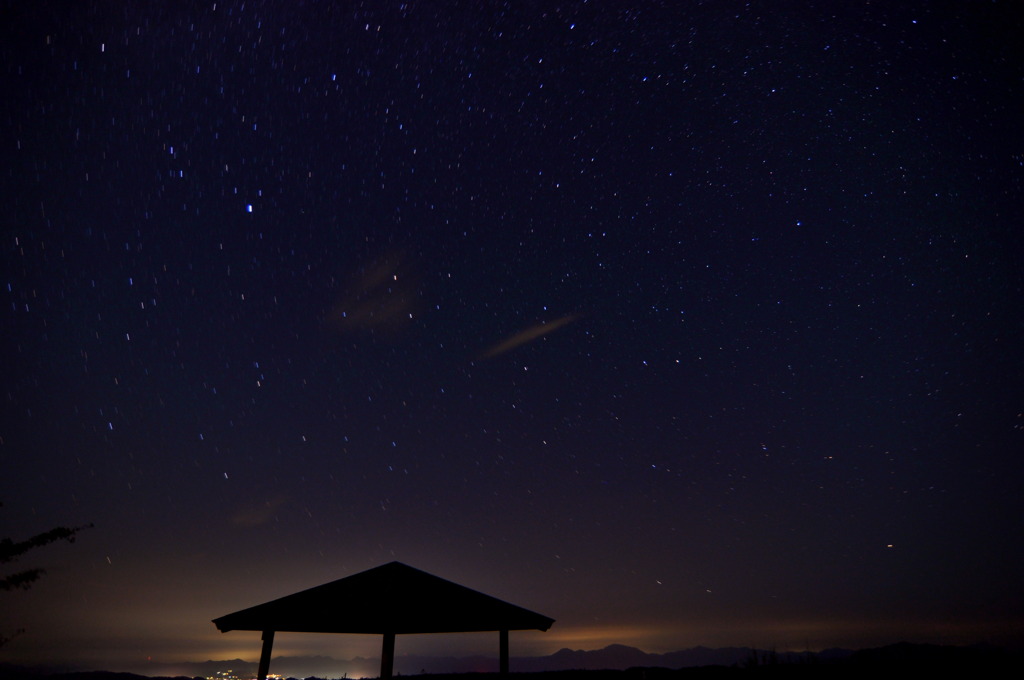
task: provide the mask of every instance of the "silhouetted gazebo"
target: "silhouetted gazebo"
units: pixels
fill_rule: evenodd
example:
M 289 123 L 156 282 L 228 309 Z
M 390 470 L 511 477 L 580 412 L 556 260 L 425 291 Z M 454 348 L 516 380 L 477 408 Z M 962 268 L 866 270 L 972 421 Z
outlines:
M 500 633 L 500 672 L 507 675 L 509 661 L 508 630 L 546 630 L 554 623 L 552 619 L 397 562 L 392 562 L 351 576 L 214 619 L 214 623 L 221 632 L 244 630 L 262 632 L 263 645 L 259 668 L 259 680 L 266 680 L 275 632 L 378 634 L 383 636 L 381 659 L 381 679 L 386 680 L 392 677 L 395 634 L 496 631 Z

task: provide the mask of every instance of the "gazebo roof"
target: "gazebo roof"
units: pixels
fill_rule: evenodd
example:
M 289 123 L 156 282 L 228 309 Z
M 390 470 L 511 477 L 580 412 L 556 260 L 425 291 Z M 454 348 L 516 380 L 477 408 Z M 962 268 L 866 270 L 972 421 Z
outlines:
M 546 630 L 554 623 L 552 619 L 397 562 L 392 562 L 351 576 L 214 619 L 214 623 L 221 632 L 236 630 L 368 634 L 404 634 L 516 630 Z

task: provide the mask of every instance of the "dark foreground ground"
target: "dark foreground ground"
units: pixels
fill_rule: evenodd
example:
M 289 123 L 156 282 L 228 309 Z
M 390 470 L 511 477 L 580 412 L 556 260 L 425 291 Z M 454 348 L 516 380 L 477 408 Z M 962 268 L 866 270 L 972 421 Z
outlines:
M 753 654 L 745 663 L 728 666 L 709 666 L 675 669 L 652 667 L 639 667 L 622 670 L 569 670 L 510 674 L 509 680 L 699 680 L 707 678 L 856 678 L 860 680 L 871 674 L 913 673 L 913 677 L 927 677 L 932 674 L 938 677 L 996 677 L 1000 675 L 1017 674 L 1024 665 L 1024 652 L 990 647 L 951 647 L 900 644 L 856 652 L 841 660 L 822 660 L 810 658 L 795 662 L 782 660 L 771 653 Z M 8 665 L 0 664 L 0 680 L 206 680 L 186 677 L 158 679 L 133 674 L 98 671 L 48 674 Z M 499 674 L 462 673 L 458 674 L 420 674 L 395 677 L 420 680 L 498 680 Z

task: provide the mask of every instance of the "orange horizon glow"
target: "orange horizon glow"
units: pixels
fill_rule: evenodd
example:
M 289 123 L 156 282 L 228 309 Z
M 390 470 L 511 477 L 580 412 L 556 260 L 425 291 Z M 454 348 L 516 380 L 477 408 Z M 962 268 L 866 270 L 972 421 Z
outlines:
M 904 622 L 796 620 L 762 624 L 708 626 L 699 624 L 608 626 L 573 626 L 544 633 L 537 631 L 514 631 L 511 636 L 512 658 L 548 656 L 566 647 L 575 651 L 595 651 L 614 644 L 634 647 L 652 655 L 700 647 L 748 647 L 786 651 L 818 651 L 832 647 L 861 648 L 891 644 L 902 641 L 937 644 L 970 644 L 983 640 L 997 642 L 1003 627 L 945 622 Z M 141 663 L 166 664 L 235 659 L 257 661 L 260 649 L 260 634 L 238 631 L 226 634 L 215 633 L 193 637 L 163 638 L 156 645 L 124 638 L 108 642 L 77 640 L 89 652 L 77 655 L 76 663 L 104 665 L 105 669 L 139 668 Z M 325 655 L 345 662 L 361 658 L 369 662 L 379 657 L 380 637 L 376 635 L 340 635 L 279 632 L 274 657 Z M 497 633 L 399 635 L 395 657 L 421 656 L 498 658 Z M 30 640 L 16 638 L 7 649 L 8 662 L 20 663 L 39 655 Z

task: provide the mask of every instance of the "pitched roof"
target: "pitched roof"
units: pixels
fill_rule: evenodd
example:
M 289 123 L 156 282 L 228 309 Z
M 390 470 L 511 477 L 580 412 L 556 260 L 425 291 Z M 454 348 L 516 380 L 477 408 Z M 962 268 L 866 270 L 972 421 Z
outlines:
M 376 634 L 390 633 L 399 634 L 537 629 L 545 631 L 554 623 L 552 619 L 397 562 L 392 562 L 351 576 L 214 619 L 214 623 L 221 632 L 236 630 Z

